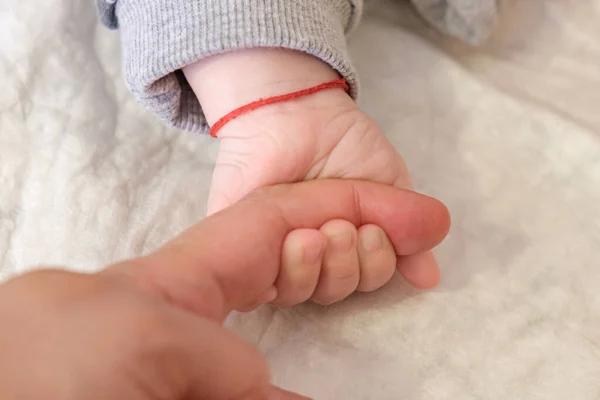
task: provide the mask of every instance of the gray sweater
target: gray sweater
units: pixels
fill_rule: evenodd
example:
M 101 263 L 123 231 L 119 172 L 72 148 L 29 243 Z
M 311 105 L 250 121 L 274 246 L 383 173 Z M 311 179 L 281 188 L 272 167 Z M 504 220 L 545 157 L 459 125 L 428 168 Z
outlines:
M 96 0 L 101 19 L 106 26 L 121 30 L 125 77 L 128 87 L 138 99 L 169 125 L 191 131 L 204 132 L 208 130 L 201 106 L 181 72 L 181 68 L 202 58 L 232 50 L 256 47 L 280 47 L 309 53 L 323 60 L 339 72 L 349 83 L 353 98 L 358 95 L 358 82 L 355 70 L 347 53 L 345 35 L 356 27 L 361 17 L 363 0 Z M 498 8 L 503 0 L 412 0 L 420 12 L 430 23 L 446 33 L 473 44 L 481 43 L 487 38 L 497 20 Z
M 199 132 L 206 132 L 208 128 L 203 114 L 202 108 L 180 70 L 185 66 L 208 56 L 238 49 L 257 47 L 280 47 L 305 52 L 320 58 L 339 72 L 348 81 L 354 98 L 358 93 L 358 82 L 356 72 L 347 53 L 345 35 L 357 25 L 362 11 L 362 0 L 96 0 L 102 22 L 110 28 L 120 29 L 123 50 L 124 72 L 126 84 L 139 101 L 151 109 L 157 116 L 168 124 L 177 128 Z

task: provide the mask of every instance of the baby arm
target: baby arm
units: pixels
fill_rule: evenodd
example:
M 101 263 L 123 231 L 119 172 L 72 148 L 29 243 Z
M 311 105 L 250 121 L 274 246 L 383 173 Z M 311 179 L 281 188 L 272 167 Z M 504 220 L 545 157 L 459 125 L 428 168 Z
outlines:
M 184 129 L 206 131 L 209 125 L 232 110 L 260 98 L 289 93 L 343 76 L 350 86 L 349 94 L 340 89 L 327 90 L 304 98 L 259 109 L 230 122 L 220 132 L 221 143 L 209 199 L 209 214 L 234 204 L 254 189 L 268 185 L 321 178 L 363 179 L 410 189 L 410 180 L 404 162 L 373 121 L 360 111 L 352 99 L 358 92 L 356 73 L 347 55 L 344 34 L 358 20 L 360 4 L 346 0 L 199 1 L 191 5 L 186 0 L 174 1 L 171 10 L 164 10 L 154 1 L 120 0 L 112 9 L 123 34 L 126 78 L 133 93 L 168 123 Z M 318 229 L 300 230 L 289 240 L 283 253 L 283 266 L 276 304 L 289 305 L 309 299 L 324 305 L 341 300 L 356 290 L 369 291 L 379 288 L 389 280 L 396 269 L 413 285 L 424 288 L 436 285 L 440 275 L 432 253 L 402 254 L 394 249 L 382 228 L 370 224 L 356 227 L 344 220 L 334 219 Z

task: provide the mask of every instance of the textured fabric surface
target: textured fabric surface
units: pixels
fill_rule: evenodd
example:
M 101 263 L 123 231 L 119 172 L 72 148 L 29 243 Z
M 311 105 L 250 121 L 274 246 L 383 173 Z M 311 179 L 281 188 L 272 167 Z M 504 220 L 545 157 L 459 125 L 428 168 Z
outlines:
M 477 50 L 445 38 L 425 25 L 406 2 L 375 3 L 351 39 L 350 50 L 363 82 L 362 108 L 376 118 L 411 167 L 418 189 L 444 199 L 454 216 L 451 235 L 438 252 L 444 275 L 440 289 L 425 293 L 414 292 L 398 280 L 375 294 L 355 296 L 340 305 L 327 308 L 305 306 L 281 312 L 266 307 L 250 315 L 234 315 L 228 324 L 262 349 L 270 360 L 276 382 L 320 399 L 461 400 L 481 399 L 598 400 L 600 384 L 600 263 L 597 251 L 600 240 L 600 25 L 599 0 L 526 0 L 505 3 L 501 23 L 486 45 Z M 98 25 L 92 3 L 80 0 L 28 1 L 8 0 L 0 3 L 0 71 L 3 77 L 0 95 L 0 272 L 4 277 L 42 264 L 63 265 L 87 272 L 115 260 L 149 251 L 202 217 L 216 146 L 210 139 L 165 128 L 127 92 L 121 72 L 119 35 Z
M 351 88 L 350 93 L 355 97 L 358 92 L 358 80 L 346 48 L 345 33 L 353 29 L 360 18 L 362 0 L 357 0 L 356 4 L 349 0 L 212 0 L 191 1 L 184 0 L 96 0 L 101 19 L 107 26 L 120 29 L 123 50 L 125 79 L 132 93 L 162 120 L 172 126 L 187 130 L 206 133 L 208 129 L 200 104 L 180 71 L 183 67 L 208 56 L 238 49 L 258 47 L 280 47 L 309 53 L 323 60 L 337 70 L 347 81 Z
M 443 32 L 472 44 L 481 44 L 486 40 L 493 30 L 497 23 L 499 8 L 501 0 L 412 0 L 416 7 L 427 20 L 434 26 Z

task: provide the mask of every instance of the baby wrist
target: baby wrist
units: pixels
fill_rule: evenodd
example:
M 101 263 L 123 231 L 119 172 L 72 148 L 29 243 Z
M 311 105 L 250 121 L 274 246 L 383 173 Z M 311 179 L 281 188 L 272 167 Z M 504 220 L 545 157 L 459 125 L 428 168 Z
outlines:
M 210 57 L 199 61 L 184 68 L 184 74 L 199 100 L 209 125 L 214 124 L 218 119 L 235 109 L 262 98 L 281 95 L 297 91 L 339 78 L 339 74 L 332 68 L 317 58 L 304 53 L 282 49 L 257 48 L 232 52 Z

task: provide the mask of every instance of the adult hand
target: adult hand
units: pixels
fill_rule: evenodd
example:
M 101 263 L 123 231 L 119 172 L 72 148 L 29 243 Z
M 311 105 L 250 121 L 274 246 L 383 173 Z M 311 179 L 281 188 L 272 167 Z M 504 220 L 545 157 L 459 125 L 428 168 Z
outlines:
M 299 228 L 313 229 L 332 219 L 344 219 L 358 226 L 369 223 L 377 224 L 387 231 L 398 255 L 429 250 L 445 236 L 449 222 L 447 210 L 436 200 L 411 192 L 371 183 L 351 181 L 316 181 L 261 190 L 228 209 L 202 221 L 152 255 L 114 265 L 96 274 L 87 275 L 53 270 L 37 271 L 14 279 L 0 287 L 0 398 L 5 399 L 94 400 L 99 399 L 160 400 L 191 399 L 301 399 L 270 385 L 267 363 L 257 350 L 220 326 L 224 318 L 231 310 L 252 308 L 276 296 L 282 246 L 288 233 Z

